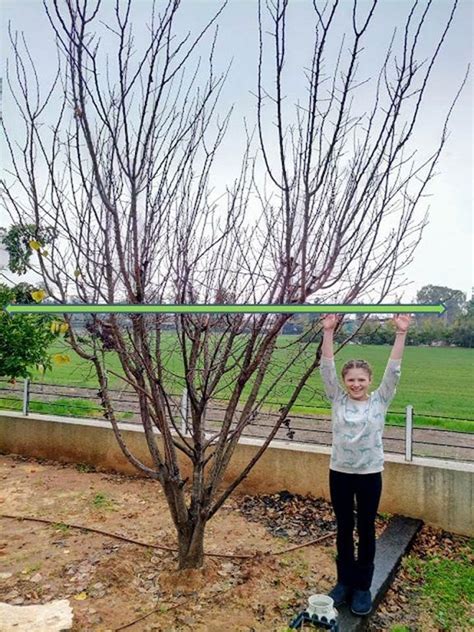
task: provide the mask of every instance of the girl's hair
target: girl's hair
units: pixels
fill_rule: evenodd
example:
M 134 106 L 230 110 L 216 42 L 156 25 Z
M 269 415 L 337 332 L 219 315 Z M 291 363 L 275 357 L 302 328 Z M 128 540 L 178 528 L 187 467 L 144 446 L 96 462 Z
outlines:
M 372 369 L 369 363 L 364 360 L 350 360 L 346 362 L 342 368 L 342 377 L 344 378 L 346 374 L 350 369 L 357 368 L 361 369 L 367 372 L 371 380 L 372 376 Z

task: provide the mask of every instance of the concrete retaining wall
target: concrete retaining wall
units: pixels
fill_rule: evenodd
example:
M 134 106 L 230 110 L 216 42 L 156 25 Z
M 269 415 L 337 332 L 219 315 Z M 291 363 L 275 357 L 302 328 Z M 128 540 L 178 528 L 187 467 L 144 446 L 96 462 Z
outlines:
M 416 458 L 408 464 L 401 455 L 386 455 L 380 510 L 421 519 L 428 523 L 459 534 L 474 535 L 473 510 L 474 506 L 473 489 L 474 464 L 453 462 L 436 459 Z M 0 453 L 17 454 L 67 462 L 86 463 L 101 469 L 134 474 L 138 473 L 121 452 L 109 423 L 101 420 L 83 420 L 32 414 L 26 417 L 19 413 L 2 413 L 0 415 Z M 326 447 L 312 446 L 279 441 L 268 449 L 238 490 L 244 493 L 271 493 L 285 489 L 297 493 L 329 498 L 328 473 L 330 449 Z M 120 423 L 123 436 L 133 454 L 145 463 L 151 464 L 141 427 Z M 232 479 L 248 462 L 260 444 L 259 440 L 245 438 L 238 446 L 227 473 L 227 480 Z M 182 465 L 186 476 L 187 464 L 183 460 Z

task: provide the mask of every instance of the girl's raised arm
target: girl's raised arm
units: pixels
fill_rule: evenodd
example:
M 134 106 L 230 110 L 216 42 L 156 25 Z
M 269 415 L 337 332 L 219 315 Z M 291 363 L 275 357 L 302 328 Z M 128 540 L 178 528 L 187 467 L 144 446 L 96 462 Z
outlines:
M 396 389 L 400 376 L 400 365 L 403 354 L 407 332 L 410 324 L 411 318 L 409 314 L 397 314 L 393 319 L 396 329 L 395 339 L 390 357 L 381 383 L 377 391 L 383 403 L 387 407 L 395 395 Z
M 334 362 L 333 343 L 333 335 L 339 319 L 335 314 L 330 314 L 325 316 L 323 323 L 323 334 L 322 355 L 320 367 L 320 371 L 326 394 L 330 401 L 334 401 L 342 391 L 337 375 Z
M 336 314 L 329 314 L 324 317 L 323 322 L 323 334 L 322 355 L 324 358 L 331 359 L 334 357 L 333 348 L 333 339 L 334 331 L 338 323 L 338 318 Z
M 393 321 L 396 327 L 395 340 L 393 345 L 391 354 L 390 359 L 395 360 L 401 360 L 402 358 L 407 334 L 411 319 L 411 316 L 408 314 L 398 314 L 394 316 Z

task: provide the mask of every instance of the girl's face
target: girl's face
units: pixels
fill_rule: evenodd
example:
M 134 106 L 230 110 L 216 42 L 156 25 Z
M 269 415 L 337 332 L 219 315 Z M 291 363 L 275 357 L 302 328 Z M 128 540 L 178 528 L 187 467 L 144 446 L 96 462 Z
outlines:
M 367 371 L 361 368 L 350 368 L 345 374 L 343 380 L 348 394 L 352 399 L 360 401 L 366 400 L 368 397 L 368 389 L 371 383 L 371 379 Z

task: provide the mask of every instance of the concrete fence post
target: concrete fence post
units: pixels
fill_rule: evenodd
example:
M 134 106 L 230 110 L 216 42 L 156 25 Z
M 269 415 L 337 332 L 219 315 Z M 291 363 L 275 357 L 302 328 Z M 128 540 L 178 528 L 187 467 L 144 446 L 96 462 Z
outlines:
M 24 380 L 23 397 L 23 407 L 22 409 L 23 415 L 27 416 L 29 412 L 30 387 L 30 382 L 29 378 L 25 378 Z
M 405 438 L 405 461 L 412 461 L 413 453 L 412 455 L 413 439 L 413 405 L 407 405 L 406 410 L 406 415 Z

